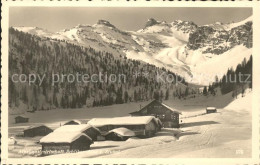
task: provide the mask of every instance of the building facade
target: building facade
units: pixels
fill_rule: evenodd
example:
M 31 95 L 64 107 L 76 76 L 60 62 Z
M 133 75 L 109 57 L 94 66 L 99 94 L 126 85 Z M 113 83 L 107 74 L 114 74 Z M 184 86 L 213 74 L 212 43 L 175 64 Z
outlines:
M 150 137 L 154 135 L 158 130 L 158 124 L 154 116 L 136 116 L 134 117 L 126 117 L 106 118 L 95 118 L 89 121 L 88 123 L 99 129 L 102 135 L 104 135 L 110 131 L 117 128 L 126 128 L 134 132 L 136 136 L 141 137 Z
M 15 123 L 25 123 L 29 122 L 29 118 L 22 116 L 18 116 L 16 117 L 15 118 Z
M 72 152 L 76 152 L 80 151 L 89 150 L 90 148 L 90 146 L 93 142 L 91 138 L 84 134 L 79 132 L 54 132 L 44 137 L 40 140 L 40 144 L 42 145 L 42 151 L 43 155 L 55 154 L 57 153 Z
M 30 137 L 41 136 L 45 136 L 54 131 L 48 127 L 44 125 L 39 125 L 41 126 L 36 126 L 30 127 L 24 130 L 24 137 Z
M 130 113 L 133 116 L 153 116 L 157 118 L 162 122 L 162 126 L 166 128 L 178 128 L 180 127 L 179 120 L 179 116 L 181 113 L 165 104 L 157 100 L 153 100 L 153 101 L 138 111 L 137 111 Z

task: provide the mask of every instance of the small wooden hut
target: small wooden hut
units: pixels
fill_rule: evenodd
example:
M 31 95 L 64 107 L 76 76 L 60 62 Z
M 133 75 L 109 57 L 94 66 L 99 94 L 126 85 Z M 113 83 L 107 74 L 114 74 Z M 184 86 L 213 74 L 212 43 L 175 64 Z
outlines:
M 15 123 L 25 123 L 29 122 L 29 118 L 28 117 L 22 116 L 21 115 L 16 117 L 15 118 Z
M 107 140 L 120 141 L 124 141 L 131 137 L 134 137 L 135 135 L 136 134 L 132 131 L 126 128 L 120 127 L 122 128 L 117 128 L 110 131 L 106 134 L 105 135 L 105 139 Z
M 207 114 L 212 113 L 216 113 L 217 111 L 216 107 L 208 107 L 207 106 L 206 111 Z
M 54 154 L 56 153 L 54 152 L 58 152 L 60 153 L 64 151 L 66 152 L 69 151 L 73 152 L 82 151 L 90 149 L 90 145 L 93 143 L 91 138 L 85 134 L 84 133 L 76 132 L 53 132 L 49 134 L 41 139 L 40 138 L 40 143 L 42 146 L 43 155 Z
M 23 131 L 24 133 L 24 137 L 30 137 L 41 136 L 45 136 L 54 131 L 50 128 L 44 125 L 39 125 L 37 126 L 32 126 L 27 128 Z
M 96 141 L 97 140 L 97 136 L 101 135 L 100 134 L 100 131 L 98 129 L 91 125 L 87 124 L 83 124 L 79 125 L 65 125 L 60 127 L 53 131 L 56 132 L 80 132 L 85 134 L 90 137 L 93 141 Z

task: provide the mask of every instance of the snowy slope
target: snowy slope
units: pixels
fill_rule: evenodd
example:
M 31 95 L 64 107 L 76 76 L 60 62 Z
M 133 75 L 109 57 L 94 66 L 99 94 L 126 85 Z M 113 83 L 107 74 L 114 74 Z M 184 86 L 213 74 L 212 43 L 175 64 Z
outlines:
M 247 158 L 251 157 L 251 134 L 252 128 L 251 117 L 251 106 L 248 106 L 248 102 L 250 102 L 252 98 L 252 93 L 248 91 L 244 97 L 239 97 L 222 109 L 217 109 L 218 113 L 208 114 L 203 114 L 183 119 L 182 120 L 181 129 L 170 129 L 164 128 L 153 137 L 145 139 L 131 138 L 126 141 L 121 142 L 111 141 L 96 142 L 91 146 L 91 150 L 69 154 L 53 155 L 49 157 L 53 157 L 90 158 L 95 157 L 104 158 L 183 158 Z M 226 98 L 221 96 L 219 101 L 220 101 Z M 232 97 L 229 94 L 228 97 Z
M 228 69 L 232 68 L 235 70 L 238 64 L 242 62 L 245 58 L 247 60 L 249 59 L 251 54 L 252 54 L 252 50 L 251 48 L 249 49 L 242 45 L 239 45 L 229 50 L 221 55 L 216 56 L 213 54 L 209 53 L 203 54 L 198 50 L 189 52 L 190 56 L 186 59 L 185 63 L 190 66 L 191 71 L 193 74 L 193 82 L 196 84 L 202 84 L 206 85 L 211 82 L 214 82 L 216 75 L 220 78 L 225 74 Z M 220 66 L 222 67 L 217 67 Z
M 253 17 L 251 16 L 247 18 L 246 19 L 239 22 L 233 23 L 224 24 L 220 22 L 217 22 L 213 24 L 205 25 L 213 28 L 215 29 L 222 30 L 230 31 L 228 30 L 231 30 L 233 28 L 240 26 L 250 21 L 253 21 Z
M 159 67 L 163 67 L 185 77 L 191 82 L 202 85 L 207 85 L 213 81 L 204 78 L 197 82 L 190 80 L 200 74 L 210 74 L 214 77 L 221 72 L 221 74 L 226 72 L 228 68 L 233 67 L 240 63 L 244 58 L 248 58 L 252 54 L 251 43 L 247 43 L 252 34 L 248 29 L 250 25 L 243 26 L 252 20 L 252 16 L 242 21 L 235 23 L 225 24 L 218 22 L 214 24 L 206 25 L 200 27 L 189 21 L 176 20 L 171 23 L 149 19 L 144 28 L 135 32 L 131 31 L 122 31 L 109 22 L 104 20 L 99 20 L 95 25 L 80 25 L 54 33 L 35 27 L 15 27 L 15 29 L 42 37 L 46 37 L 57 40 L 63 40 L 102 51 L 111 52 L 115 57 L 124 56 L 128 58 L 138 60 L 155 65 Z M 217 66 L 221 63 L 221 68 L 211 66 Z
M 26 33 L 33 34 L 31 35 L 36 35 L 40 37 L 52 38 L 55 39 L 64 40 L 68 39 L 64 36 L 62 36 L 57 33 L 49 32 L 48 30 L 37 27 L 26 27 L 20 26 L 22 27 L 14 27 L 16 30 L 25 32 Z

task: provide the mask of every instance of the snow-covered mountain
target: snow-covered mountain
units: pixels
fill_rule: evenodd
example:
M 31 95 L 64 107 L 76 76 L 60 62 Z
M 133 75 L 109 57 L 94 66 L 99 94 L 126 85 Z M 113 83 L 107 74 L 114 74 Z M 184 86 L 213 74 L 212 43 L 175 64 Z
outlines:
M 15 29 L 41 37 L 45 37 L 56 40 L 62 40 L 83 46 L 95 48 L 97 50 L 104 51 L 112 53 L 116 57 L 125 56 L 132 59 L 138 60 L 155 65 L 159 67 L 163 67 L 187 78 L 191 82 L 198 84 L 208 85 L 213 79 L 211 78 L 226 72 L 228 68 L 235 67 L 245 58 L 249 58 L 252 53 L 252 16 L 240 22 L 225 24 L 218 22 L 209 25 L 199 26 L 192 22 L 186 21 L 176 20 L 170 23 L 163 21 L 158 21 L 152 18 L 148 20 L 143 29 L 136 31 L 124 31 L 119 29 L 109 22 L 105 20 L 99 20 L 95 25 L 80 25 L 54 33 L 48 31 L 37 27 L 15 27 Z M 207 76 L 199 77 L 195 82 L 196 76 L 207 73 Z

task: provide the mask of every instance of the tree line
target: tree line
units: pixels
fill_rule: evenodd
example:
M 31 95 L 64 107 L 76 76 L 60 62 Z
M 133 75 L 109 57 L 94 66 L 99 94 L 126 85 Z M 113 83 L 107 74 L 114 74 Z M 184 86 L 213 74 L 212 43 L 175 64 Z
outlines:
M 9 107 L 14 106 L 18 107 L 21 103 L 25 105 L 30 109 L 37 110 L 44 110 L 56 108 L 79 108 L 85 106 L 102 106 L 155 99 L 168 99 L 178 91 L 184 93 L 186 87 L 182 85 L 177 85 L 173 82 L 166 83 L 158 82 L 155 79 L 157 73 L 167 72 L 182 80 L 180 84 L 188 85 L 183 78 L 163 68 L 159 68 L 153 65 L 134 60 L 128 59 L 125 57 L 115 57 L 109 52 L 95 50 L 94 48 L 80 46 L 66 41 L 54 40 L 47 38 L 42 38 L 10 28 L 9 31 Z M 100 72 L 109 74 L 124 74 L 126 77 L 126 83 L 110 82 L 91 82 L 87 83 L 67 82 L 59 82 L 52 85 L 52 80 L 50 75 L 54 73 L 67 74 L 76 74 L 76 73 L 93 75 Z M 12 74 L 29 74 L 34 73 L 41 75 L 47 74 L 41 85 L 37 82 L 30 86 L 26 83 L 16 83 L 11 80 Z M 141 73 L 134 77 L 136 72 Z M 142 73 L 148 74 L 148 76 Z

